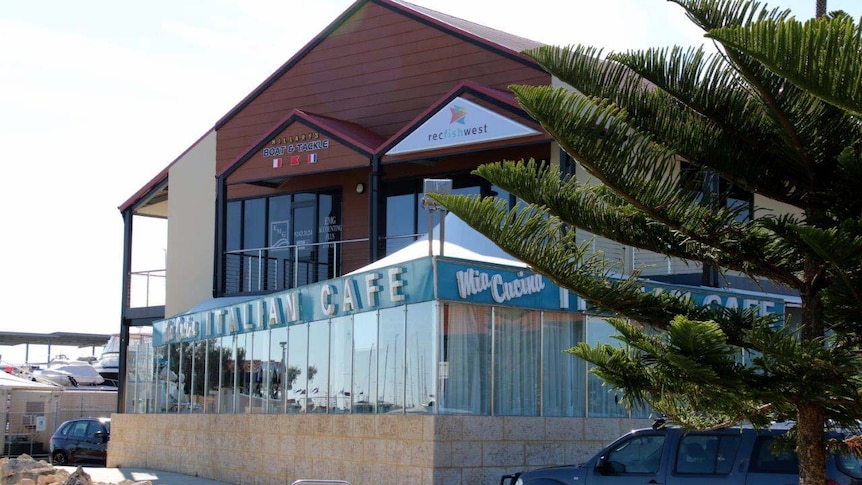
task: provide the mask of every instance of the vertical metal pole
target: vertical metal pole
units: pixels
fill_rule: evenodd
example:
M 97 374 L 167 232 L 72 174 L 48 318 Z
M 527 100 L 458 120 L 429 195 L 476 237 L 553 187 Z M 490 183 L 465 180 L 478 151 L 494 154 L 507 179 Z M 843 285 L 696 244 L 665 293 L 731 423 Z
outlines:
M 258 254 L 258 285 L 257 290 L 259 291 L 263 289 L 262 281 L 263 273 L 263 250 L 258 249 Z
M 429 242 L 428 251 L 428 255 L 433 257 L 433 225 L 434 211 L 430 209 L 428 211 L 428 219 L 427 217 L 428 223 L 428 244 Z
M 445 225 L 446 211 L 441 209 L 440 214 L 440 223 L 439 221 L 440 229 L 440 256 L 444 256 L 445 232 Z
M 333 277 L 338 277 L 338 252 L 339 246 L 338 242 L 334 242 L 332 243 L 333 251 Z
M 217 379 L 218 385 L 218 390 L 216 398 L 216 414 L 220 414 L 222 409 L 223 403 L 222 404 L 224 370 L 223 366 L 224 362 L 224 339 L 220 337 L 219 344 L 216 348 L 218 361 L 218 375 Z
M 210 339 L 204 340 L 204 351 L 203 355 L 204 361 L 204 374 L 202 386 L 202 394 L 203 398 L 202 400 L 205 407 L 202 411 L 204 414 L 208 414 L 210 401 L 209 396 L 210 362 Z
M 490 411 L 490 415 L 494 416 L 496 411 L 495 406 L 495 396 L 496 388 L 495 384 L 496 366 L 496 327 L 497 327 L 495 307 L 491 306 L 491 316 L 490 357 L 490 401 L 489 405 Z
M 281 383 L 280 390 L 283 403 L 283 414 L 287 414 L 288 410 L 288 399 L 287 388 L 289 384 L 287 380 L 288 372 L 288 349 L 287 344 L 289 340 L 290 329 L 286 328 L 286 340 L 280 344 L 282 350 Z

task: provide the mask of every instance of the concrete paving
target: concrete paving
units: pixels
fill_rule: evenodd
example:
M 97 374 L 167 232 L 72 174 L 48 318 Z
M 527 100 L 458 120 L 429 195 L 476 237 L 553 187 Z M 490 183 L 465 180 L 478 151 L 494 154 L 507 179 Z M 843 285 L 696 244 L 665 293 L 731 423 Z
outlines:
M 154 485 L 233 485 L 226 482 L 172 472 L 152 470 L 132 467 L 114 468 L 87 466 L 82 466 L 83 470 L 90 475 L 91 479 L 94 483 L 99 482 L 108 484 L 121 482 L 125 480 L 130 480 L 134 482 L 149 481 Z M 60 468 L 72 473 L 76 470 L 78 466 L 58 466 L 54 468 Z

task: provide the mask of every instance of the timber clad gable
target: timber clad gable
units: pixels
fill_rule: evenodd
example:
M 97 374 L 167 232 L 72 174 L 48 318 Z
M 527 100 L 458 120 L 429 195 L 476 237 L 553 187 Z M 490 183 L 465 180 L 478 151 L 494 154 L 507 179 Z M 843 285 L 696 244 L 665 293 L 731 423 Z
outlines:
M 455 35 L 421 17 L 408 15 L 403 7 L 395 8 L 384 0 L 366 2 L 319 40 L 278 77 L 268 81 L 268 85 L 218 126 L 217 172 L 221 173 L 249 150 L 258 139 L 294 108 L 354 123 L 386 139 L 399 131 L 460 82 L 466 80 L 501 89 L 513 84 L 549 85 L 551 76 L 518 55 L 507 56 L 478 42 L 470 42 L 466 34 Z

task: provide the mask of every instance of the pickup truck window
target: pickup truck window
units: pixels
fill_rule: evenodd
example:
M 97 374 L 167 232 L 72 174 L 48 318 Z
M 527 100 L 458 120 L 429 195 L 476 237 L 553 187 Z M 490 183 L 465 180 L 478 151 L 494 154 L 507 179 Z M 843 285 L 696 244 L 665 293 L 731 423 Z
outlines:
M 739 435 L 721 435 L 689 434 L 683 436 L 679 444 L 676 456 L 675 472 L 682 474 L 728 474 L 732 469 L 734 461 L 741 439 Z
M 775 438 L 771 436 L 759 436 L 755 443 L 752 455 L 752 461 L 749 473 L 799 474 L 799 464 L 797 456 L 791 451 L 784 451 L 776 452 L 772 447 Z
M 660 464 L 665 436 L 660 434 L 654 435 L 642 435 L 634 437 L 621 443 L 609 452 L 606 460 L 612 470 L 616 473 L 657 473 Z

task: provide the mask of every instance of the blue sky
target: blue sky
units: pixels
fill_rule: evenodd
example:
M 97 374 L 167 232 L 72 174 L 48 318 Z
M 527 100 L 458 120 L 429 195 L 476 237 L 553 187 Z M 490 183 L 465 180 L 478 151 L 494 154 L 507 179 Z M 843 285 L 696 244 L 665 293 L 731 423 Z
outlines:
M 353 3 L 348 0 L 207 0 L 120 2 L 113 0 L 46 0 L 5 2 L 0 20 L 0 157 L 7 172 L 0 184 L 3 230 L 0 246 L 5 280 L 0 331 L 113 333 L 119 331 L 123 224 L 118 207 L 215 124 L 218 119 Z M 496 0 L 414 0 L 416 4 L 549 44 L 589 44 L 616 50 L 654 46 L 701 44 L 700 32 L 690 24 L 678 6 L 665 0 L 532 0 L 527 10 L 515 10 Z M 163 268 L 164 229 L 145 221 L 135 227 L 150 250 L 136 255 L 132 270 Z M 800 18 L 813 17 L 815 0 L 783 0 L 767 4 L 791 9 Z M 858 20 L 862 14 L 862 0 L 828 0 L 828 9 L 845 9 Z M 23 360 L 23 347 L 0 347 L 2 360 Z M 33 348 L 30 359 L 44 350 Z

